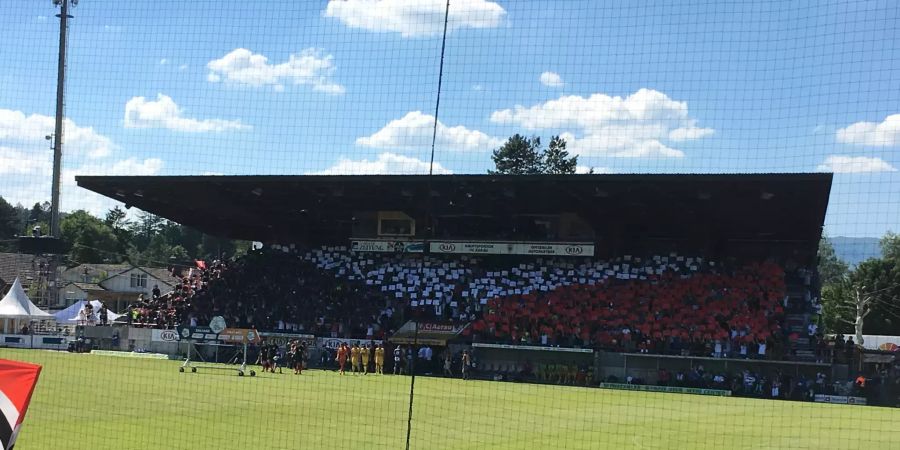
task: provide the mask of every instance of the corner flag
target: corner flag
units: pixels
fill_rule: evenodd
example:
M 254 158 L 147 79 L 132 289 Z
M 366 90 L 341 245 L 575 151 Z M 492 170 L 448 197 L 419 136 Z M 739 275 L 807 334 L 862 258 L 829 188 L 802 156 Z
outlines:
M 0 449 L 9 450 L 13 448 L 31 398 L 36 383 L 41 370 L 41 366 L 14 361 L 0 359 L 0 417 Z

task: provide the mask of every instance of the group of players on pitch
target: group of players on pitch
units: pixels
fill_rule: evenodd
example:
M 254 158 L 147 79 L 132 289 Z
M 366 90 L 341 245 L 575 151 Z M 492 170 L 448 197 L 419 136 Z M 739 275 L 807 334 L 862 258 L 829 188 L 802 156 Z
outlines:
M 357 373 L 368 374 L 370 362 L 374 361 L 374 373 L 383 375 L 385 349 L 381 345 L 369 347 L 368 346 L 355 344 L 351 346 L 346 343 L 341 343 L 338 348 L 335 360 L 339 366 L 339 374 L 344 376 L 346 365 L 349 358 L 353 373 Z
M 288 352 L 282 357 L 278 347 L 275 343 L 264 343 L 260 345 L 260 350 L 257 363 L 262 366 L 264 372 L 282 373 L 282 367 L 286 365 L 294 370 L 294 374 L 301 374 L 304 367 L 308 367 L 308 361 L 309 355 L 306 343 L 298 340 L 291 340 L 288 345 Z

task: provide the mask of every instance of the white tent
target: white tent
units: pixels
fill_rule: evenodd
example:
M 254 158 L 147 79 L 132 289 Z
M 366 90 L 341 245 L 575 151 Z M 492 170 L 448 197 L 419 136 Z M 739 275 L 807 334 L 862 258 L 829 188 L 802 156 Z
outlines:
M 93 300 L 89 302 L 85 301 L 79 301 L 65 309 L 54 314 L 53 315 L 58 323 L 65 324 L 83 324 L 84 322 L 95 323 L 99 323 L 99 314 L 100 310 L 104 305 L 98 300 Z M 111 323 L 121 316 L 107 309 L 108 311 L 108 323 Z M 84 315 L 85 306 L 90 303 L 93 311 L 90 317 Z
M 31 302 L 21 285 L 18 277 L 14 282 L 8 293 L 0 301 L 0 319 L 4 319 L 4 327 L 6 332 L 12 331 L 17 331 L 17 327 L 20 321 L 24 322 L 54 319 L 52 315 L 40 309 Z M 14 321 L 11 329 L 10 326 L 10 320 Z

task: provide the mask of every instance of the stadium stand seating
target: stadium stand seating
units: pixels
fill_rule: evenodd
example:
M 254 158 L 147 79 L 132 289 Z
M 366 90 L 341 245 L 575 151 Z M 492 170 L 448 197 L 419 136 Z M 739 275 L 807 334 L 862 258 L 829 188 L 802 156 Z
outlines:
M 268 330 L 296 331 L 336 337 L 384 337 L 414 314 L 422 319 L 473 323 L 464 333 L 478 341 L 537 345 L 590 347 L 618 351 L 729 357 L 787 357 L 796 352 L 799 326 L 805 326 L 810 304 L 791 303 L 786 280 L 799 279 L 772 261 L 742 265 L 718 263 L 701 258 L 672 254 L 644 258 L 626 255 L 609 261 L 585 258 L 497 258 L 462 255 L 429 255 L 354 253 L 343 247 L 325 247 L 304 251 L 278 246 L 251 253 L 232 262 L 215 262 L 205 269 L 192 269 L 174 291 L 158 298 L 142 299 L 132 307 L 133 323 L 156 327 L 173 327 L 177 322 L 204 323 L 214 315 L 223 315 L 229 324 Z M 802 280 L 796 298 L 805 299 Z M 788 324 L 789 316 L 800 322 Z

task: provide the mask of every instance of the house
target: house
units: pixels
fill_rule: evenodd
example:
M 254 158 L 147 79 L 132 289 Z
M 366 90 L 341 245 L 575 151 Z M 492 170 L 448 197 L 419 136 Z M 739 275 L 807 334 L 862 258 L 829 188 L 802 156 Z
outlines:
M 19 278 L 23 288 L 37 305 L 45 306 L 47 302 L 48 289 L 45 288 L 49 286 L 48 279 L 51 272 L 51 262 L 48 258 L 37 255 L 17 253 L 0 253 L 0 296 L 4 295 L 15 280 Z
M 168 269 L 161 268 L 139 267 L 126 264 L 122 265 L 98 264 L 83 264 L 65 270 L 60 275 L 61 286 L 59 292 L 60 306 L 67 306 L 82 300 L 99 300 L 115 311 L 121 312 L 141 294 L 150 296 L 155 285 L 164 293 L 171 291 L 178 282 L 180 278 L 174 277 Z

